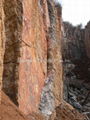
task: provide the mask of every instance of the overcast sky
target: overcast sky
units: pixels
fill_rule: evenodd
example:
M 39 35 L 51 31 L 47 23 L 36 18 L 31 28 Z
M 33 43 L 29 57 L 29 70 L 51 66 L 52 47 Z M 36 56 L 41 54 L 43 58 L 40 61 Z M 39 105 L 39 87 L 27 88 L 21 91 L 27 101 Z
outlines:
M 62 3 L 63 10 L 62 11 L 63 20 L 65 21 L 69 21 L 70 22 L 74 25 L 76 25 L 82 23 L 83 25 L 83 26 L 87 24 L 87 23 L 90 19 L 90 0 L 57 0 L 61 3 Z

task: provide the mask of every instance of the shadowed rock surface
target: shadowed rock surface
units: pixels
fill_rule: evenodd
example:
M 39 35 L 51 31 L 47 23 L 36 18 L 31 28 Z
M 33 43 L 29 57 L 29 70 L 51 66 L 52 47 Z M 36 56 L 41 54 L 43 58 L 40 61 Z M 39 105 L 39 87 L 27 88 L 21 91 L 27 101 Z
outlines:
M 90 21 L 89 21 L 86 26 L 85 29 L 85 43 L 87 55 L 90 59 Z
M 63 63 L 64 69 L 64 77 L 63 75 L 64 81 L 64 99 L 68 102 L 75 108 L 79 110 L 81 112 L 83 112 L 83 114 L 87 114 L 90 119 L 90 116 L 90 82 L 90 69 L 89 71 L 90 65 L 90 60 L 88 55 L 89 49 L 88 45 L 89 46 L 90 45 L 89 42 L 89 22 L 85 28 L 82 28 L 81 25 L 75 26 L 74 26 L 67 22 L 64 22 L 63 25 L 64 29 L 63 40 L 62 38 L 63 48 L 62 46 L 63 55 L 64 65 Z

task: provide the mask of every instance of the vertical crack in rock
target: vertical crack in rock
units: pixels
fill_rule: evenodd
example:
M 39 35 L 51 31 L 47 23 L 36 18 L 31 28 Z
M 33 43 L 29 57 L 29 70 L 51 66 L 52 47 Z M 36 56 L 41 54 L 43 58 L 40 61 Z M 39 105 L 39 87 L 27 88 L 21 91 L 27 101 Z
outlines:
M 18 68 L 19 62 L 18 64 L 18 59 L 20 56 L 20 50 L 19 52 L 20 46 L 21 37 L 22 25 L 22 4 L 21 0 L 13 1 L 9 0 L 5 0 L 4 3 L 4 4 L 5 22 L 4 20 L 6 40 L 5 48 L 4 63 L 3 83 L 3 88 L 4 92 L 8 95 L 15 104 L 19 104 L 17 103 L 18 89 L 18 78 L 19 80 L 18 72 Z
M 51 51 L 50 53 L 51 49 L 50 46 L 53 44 L 50 45 L 49 43 L 48 48 L 48 55 L 47 53 L 48 61 L 48 65 L 47 63 L 48 69 L 47 67 L 48 71 L 47 72 L 51 71 L 51 74 L 50 75 L 46 75 L 48 76 L 46 81 L 45 82 L 44 88 L 43 88 L 42 92 L 40 105 L 40 109 L 44 115 L 45 114 L 47 116 L 51 115 L 52 114 L 52 110 L 53 112 L 55 107 L 54 103 L 55 103 L 54 99 L 53 90 L 52 91 L 53 87 L 53 84 L 54 76 L 52 72 L 53 70 L 53 63 L 52 65 L 53 60 L 51 56 Z M 54 13 L 53 7 L 50 2 L 49 0 L 48 3 L 49 14 L 50 20 L 50 26 L 48 35 L 51 35 L 47 37 L 48 41 L 48 43 L 50 38 L 48 37 L 51 37 L 52 41 L 52 43 L 55 39 L 55 28 L 54 30 L 53 25 L 55 25 L 55 17 L 53 11 Z

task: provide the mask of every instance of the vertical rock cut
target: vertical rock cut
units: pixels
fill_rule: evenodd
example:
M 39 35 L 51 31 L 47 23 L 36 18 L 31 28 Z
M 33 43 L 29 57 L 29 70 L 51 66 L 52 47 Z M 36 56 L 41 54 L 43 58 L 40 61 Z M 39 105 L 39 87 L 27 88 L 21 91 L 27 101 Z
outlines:
M 4 15 L 3 4 L 3 0 L 1 0 L 0 3 L 0 104 L 1 102 L 1 94 L 2 84 L 2 80 L 3 78 L 2 79 L 3 71 L 3 61 L 4 53 L 5 39 L 4 25 Z

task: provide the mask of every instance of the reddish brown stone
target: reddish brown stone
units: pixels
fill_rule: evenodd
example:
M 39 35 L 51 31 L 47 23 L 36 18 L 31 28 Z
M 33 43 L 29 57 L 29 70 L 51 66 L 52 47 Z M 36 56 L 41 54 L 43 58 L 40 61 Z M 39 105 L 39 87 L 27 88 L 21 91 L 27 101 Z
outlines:
M 4 64 L 3 85 L 3 89 L 8 96 L 13 100 L 13 102 L 18 104 L 21 111 L 29 117 L 27 118 L 33 119 L 34 114 L 36 119 L 43 119 L 42 115 L 38 115 L 40 100 L 43 90 L 44 87 L 48 86 L 44 86 L 50 82 L 46 83 L 46 81 L 50 80 L 51 84 L 50 83 L 50 88 L 47 92 L 52 94 L 54 103 L 50 104 L 50 105 L 54 106 L 53 111 L 55 110 L 57 114 L 57 112 L 56 108 L 61 104 L 63 104 L 63 94 L 62 63 L 61 42 L 61 7 L 57 4 L 55 4 L 54 0 L 21 0 L 16 0 L 12 1 L 10 0 L 6 0 L 4 3 L 4 7 L 5 19 L 4 23 L 5 27 L 6 42 L 5 49 Z M 20 119 L 20 120 L 24 119 L 23 116 L 16 107 L 12 109 L 12 104 L 10 101 L 10 108 L 5 109 L 7 105 L 7 101 L 8 99 L 9 98 L 5 97 L 6 101 L 2 97 L 2 101 L 4 106 L 4 110 L 2 107 L 3 117 L 6 112 L 9 116 L 7 120 L 12 116 L 14 120 L 15 119 Z M 67 112 L 68 107 L 65 106 L 66 112 Z M 61 112 L 63 109 L 60 108 Z M 58 116 L 54 116 L 54 118 Z M 48 100 L 47 101 L 49 104 Z M 19 118 L 16 117 L 18 116 Z
M 6 95 L 2 92 L 1 96 L 2 94 L 1 98 L 2 97 L 1 101 L 0 110 L 0 120 L 28 120 L 26 116 L 22 114 L 22 112 L 18 110 L 18 109 L 10 100 Z M 30 118 L 29 120 L 31 120 Z
M 3 63 L 4 49 L 5 41 L 4 28 L 4 17 L 3 4 L 3 0 L 1 0 L 0 3 L 0 104 L 1 102 L 1 95 L 2 81 L 3 67 Z
M 47 44 L 44 27 L 43 19 L 42 14 L 43 16 L 42 9 L 44 8 L 40 8 L 39 1 L 33 0 L 24 0 L 23 3 L 23 17 L 22 42 L 22 46 L 20 49 L 21 57 L 20 55 L 19 68 L 19 91 L 18 89 L 19 94 L 18 99 L 19 103 L 19 107 L 25 114 L 29 114 L 29 113 L 38 111 L 38 104 L 39 106 L 41 92 L 44 84 L 45 78 L 46 80 L 47 68 Z
M 49 120 L 88 120 L 85 118 L 87 117 L 81 114 L 77 111 L 70 105 L 67 103 L 63 101 L 63 103 L 59 105 L 56 109 L 56 113 L 52 114 L 52 115 Z M 53 119 L 54 117 L 55 115 L 55 119 Z

